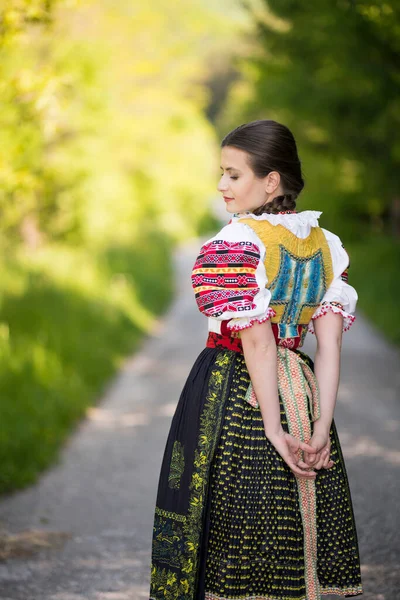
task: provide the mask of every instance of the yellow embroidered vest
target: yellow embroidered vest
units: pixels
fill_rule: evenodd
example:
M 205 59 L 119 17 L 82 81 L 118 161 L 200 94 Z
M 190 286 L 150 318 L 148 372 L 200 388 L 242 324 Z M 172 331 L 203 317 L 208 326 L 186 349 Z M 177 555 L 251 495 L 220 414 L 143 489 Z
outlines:
M 244 223 L 253 229 L 266 248 L 266 253 L 264 262 L 268 280 L 267 287 L 271 293 L 270 307 L 276 311 L 276 316 L 271 318 L 271 322 L 277 325 L 277 339 L 289 342 L 291 338 L 301 338 L 301 346 L 307 331 L 306 327 L 333 279 L 333 271 L 332 260 L 328 243 L 323 232 L 320 227 L 312 227 L 309 236 L 303 239 L 298 237 L 282 225 L 272 225 L 268 220 L 258 220 L 250 218 L 242 218 L 239 223 Z

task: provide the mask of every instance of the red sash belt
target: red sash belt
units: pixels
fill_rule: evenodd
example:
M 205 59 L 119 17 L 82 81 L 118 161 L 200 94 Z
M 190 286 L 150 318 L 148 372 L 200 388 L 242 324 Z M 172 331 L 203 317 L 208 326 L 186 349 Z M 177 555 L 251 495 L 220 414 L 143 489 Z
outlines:
M 228 321 L 226 320 L 221 322 L 221 333 L 209 332 L 208 338 L 206 344 L 207 347 L 223 347 L 234 351 L 243 353 L 242 344 L 237 332 L 233 332 L 227 328 Z M 297 328 L 299 336 L 295 337 L 283 339 L 284 338 L 279 338 L 279 328 L 277 323 L 271 323 L 272 329 L 277 346 L 286 348 L 295 349 L 302 345 L 302 340 L 304 337 L 304 329 L 308 326 L 302 325 L 298 325 Z

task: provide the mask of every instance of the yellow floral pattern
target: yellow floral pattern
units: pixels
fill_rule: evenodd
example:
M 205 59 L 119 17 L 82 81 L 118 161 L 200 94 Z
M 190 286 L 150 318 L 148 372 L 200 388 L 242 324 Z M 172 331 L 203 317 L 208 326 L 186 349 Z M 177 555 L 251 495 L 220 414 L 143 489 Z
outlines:
M 184 455 L 184 449 L 182 445 L 179 440 L 175 440 L 173 448 L 170 466 L 170 471 L 168 481 L 169 487 L 173 489 L 179 489 L 181 477 L 183 473 L 185 464 Z
M 196 592 L 196 580 L 203 523 L 203 515 L 209 477 L 210 464 L 216 448 L 218 431 L 221 423 L 224 405 L 229 393 L 229 373 L 236 357 L 232 352 L 223 349 L 216 357 L 208 383 L 208 392 L 200 418 L 197 443 L 192 462 L 193 468 L 189 489 L 189 505 L 186 515 L 167 511 L 156 505 L 154 527 L 151 575 L 150 600 L 194 600 Z M 168 482 L 169 488 L 178 489 L 184 466 L 183 446 L 175 439 L 172 452 Z

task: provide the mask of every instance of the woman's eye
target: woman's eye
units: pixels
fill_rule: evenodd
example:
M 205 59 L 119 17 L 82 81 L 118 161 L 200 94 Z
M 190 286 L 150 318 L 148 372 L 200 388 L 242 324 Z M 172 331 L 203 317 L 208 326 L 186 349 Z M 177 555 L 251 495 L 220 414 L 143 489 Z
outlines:
M 230 179 L 237 180 L 238 178 L 238 176 L 230 176 Z M 220 175 L 220 178 L 222 178 L 224 174 L 222 172 Z

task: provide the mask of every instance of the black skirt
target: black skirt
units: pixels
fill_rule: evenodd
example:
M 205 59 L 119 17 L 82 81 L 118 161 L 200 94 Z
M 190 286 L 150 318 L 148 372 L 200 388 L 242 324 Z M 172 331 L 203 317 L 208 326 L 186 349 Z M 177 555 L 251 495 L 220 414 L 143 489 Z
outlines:
M 305 542 L 304 513 L 300 503 L 297 479 L 266 437 L 260 410 L 244 400 L 250 381 L 243 354 L 230 349 L 206 347 L 196 359 L 182 391 L 171 425 L 162 462 L 156 502 L 152 546 L 150 600 L 317 600 L 322 593 L 355 596 L 362 593 L 358 544 L 348 480 L 334 421 L 330 430 L 332 468 L 318 470 L 315 482 L 315 510 L 317 559 L 314 568 L 317 588 L 307 587 L 309 559 Z M 289 432 L 287 416 L 281 399 L 281 421 L 284 429 Z M 296 353 L 313 369 L 312 359 L 299 350 L 291 350 Z

